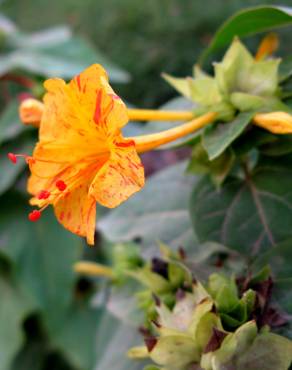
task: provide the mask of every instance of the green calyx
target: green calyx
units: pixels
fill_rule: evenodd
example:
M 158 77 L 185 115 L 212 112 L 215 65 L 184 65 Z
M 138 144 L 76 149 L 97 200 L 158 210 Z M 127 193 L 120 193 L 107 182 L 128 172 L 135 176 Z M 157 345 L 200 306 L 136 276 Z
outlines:
M 224 56 L 222 61 L 218 63 L 214 63 L 214 77 L 207 75 L 196 65 L 194 69 L 194 76 L 185 78 L 177 78 L 164 74 L 163 77 L 178 91 L 196 104 L 195 112 L 199 114 L 209 111 L 214 111 L 218 113 L 218 120 L 229 121 L 235 116 L 236 111 L 267 110 L 279 106 L 280 102 L 279 95 L 279 83 L 278 70 L 281 59 L 266 59 L 256 60 L 238 38 L 235 38 Z
M 136 294 L 139 306 L 144 312 L 146 316 L 144 334 L 145 345 L 131 348 L 128 353 L 129 357 L 135 359 L 149 359 L 153 361 L 154 365 L 148 365 L 144 370 L 189 370 L 193 369 L 214 370 L 236 369 L 267 370 L 287 370 L 292 359 L 291 341 L 283 337 L 269 332 L 269 327 L 261 324 L 268 302 L 268 296 L 263 296 L 263 291 L 268 291 L 272 283 L 268 265 L 255 275 L 240 279 L 220 273 L 212 273 L 204 284 L 193 280 L 186 256 L 169 250 L 165 245 L 161 245 L 162 258 L 153 258 L 152 261 L 128 271 L 127 274 L 143 285 L 143 289 Z M 270 353 L 266 348 L 272 348 L 274 352 Z

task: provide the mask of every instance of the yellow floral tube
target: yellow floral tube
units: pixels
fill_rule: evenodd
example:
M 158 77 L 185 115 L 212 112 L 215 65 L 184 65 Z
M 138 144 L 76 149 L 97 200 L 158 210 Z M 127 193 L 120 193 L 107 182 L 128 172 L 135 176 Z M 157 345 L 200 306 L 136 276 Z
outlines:
M 271 33 L 264 37 L 259 46 L 256 54 L 255 57 L 256 60 L 261 60 L 272 54 L 277 50 L 279 45 L 279 41 L 277 36 L 275 33 Z
M 142 153 L 156 148 L 178 139 L 198 130 L 210 123 L 214 121 L 217 115 L 218 114 L 214 112 L 210 112 L 205 114 L 186 123 L 175 127 L 165 131 L 159 133 L 139 136 L 135 137 L 129 139 L 135 142 L 136 149 L 138 153 Z
M 190 111 L 165 111 L 161 110 L 139 109 L 127 109 L 128 115 L 129 120 L 138 121 L 148 121 L 152 120 L 163 121 L 186 121 L 190 120 L 194 117 L 194 113 Z M 22 122 L 27 125 L 30 124 L 38 128 L 44 111 L 44 104 L 36 99 L 25 99 L 20 105 L 19 110 L 19 115 Z
M 97 277 L 106 277 L 112 279 L 114 276 L 112 269 L 106 266 L 99 264 L 96 263 L 83 261 L 84 262 L 79 262 L 75 263 L 73 268 L 76 273 L 88 276 Z
M 195 117 L 194 116 L 193 112 L 187 111 L 169 111 L 141 109 L 128 109 L 128 112 L 129 120 L 138 121 L 148 121 L 152 120 L 163 121 L 186 121 L 190 120 Z
M 291 134 L 292 132 L 292 116 L 289 114 L 285 112 L 273 112 L 269 113 L 259 113 L 254 116 L 253 121 L 254 124 L 267 130 L 275 134 Z

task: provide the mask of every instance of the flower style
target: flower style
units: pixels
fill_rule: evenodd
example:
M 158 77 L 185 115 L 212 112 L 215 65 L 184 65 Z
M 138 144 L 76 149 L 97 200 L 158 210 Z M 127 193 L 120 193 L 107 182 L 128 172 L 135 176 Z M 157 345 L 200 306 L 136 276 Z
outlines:
M 100 65 L 94 64 L 66 84 L 62 79 L 55 78 L 47 80 L 44 85 L 47 91 L 44 97 L 44 103 L 29 99 L 23 102 L 20 107 L 20 117 L 26 124 L 31 122 L 36 126 L 39 119 L 39 140 L 31 157 L 24 156 L 32 172 L 28 182 L 28 192 L 33 195 L 30 204 L 40 207 L 29 214 L 30 221 L 38 221 L 43 210 L 49 205 L 53 205 L 57 219 L 65 228 L 78 235 L 87 237 L 88 244 L 94 244 L 94 238 L 96 211 L 96 202 L 108 208 L 116 207 L 144 186 L 144 170 L 137 153 L 147 151 L 186 135 L 213 121 L 217 114 L 210 113 L 195 119 L 192 112 L 178 112 L 173 115 L 174 119 L 194 118 L 191 121 L 158 134 L 146 135 L 135 138 L 123 138 L 121 131 L 122 127 L 137 114 L 144 118 L 155 113 L 151 111 L 130 112 L 109 85 L 106 72 Z M 18 156 L 9 152 L 9 159 L 15 164 Z M 162 118 L 166 118 L 169 113 L 162 113 Z

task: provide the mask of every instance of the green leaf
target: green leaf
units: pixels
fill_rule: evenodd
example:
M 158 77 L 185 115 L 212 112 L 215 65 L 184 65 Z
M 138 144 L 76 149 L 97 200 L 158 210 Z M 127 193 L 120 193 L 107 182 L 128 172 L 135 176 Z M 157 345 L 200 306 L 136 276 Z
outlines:
M 114 369 L 117 370 L 141 370 L 146 363 L 143 361 L 137 361 L 127 358 L 126 352 L 133 346 L 140 345 L 143 343 L 143 338 L 136 329 L 121 322 L 116 319 L 111 315 L 109 313 L 105 312 L 101 320 L 100 320 L 97 332 L 98 333 L 97 342 L 97 362 L 94 368 L 96 370 Z
M 67 311 L 62 324 L 59 323 L 59 328 L 55 330 L 54 337 L 53 335 L 54 344 L 63 355 L 67 358 L 68 362 L 78 369 L 92 369 L 93 366 L 96 360 L 96 349 L 95 347 L 96 335 L 100 335 L 97 331 L 98 325 L 101 318 L 100 311 L 94 308 L 89 308 L 85 302 L 81 302 L 75 301 Z
M 218 191 L 207 178 L 202 179 L 194 189 L 191 200 L 190 212 L 195 231 L 200 241 L 213 240 L 228 246 L 248 255 L 255 255 L 261 250 L 269 248 L 292 236 L 292 231 L 290 226 L 292 222 L 292 207 L 291 188 L 292 174 L 290 157 L 285 159 L 282 157 L 281 162 L 264 158 L 254 170 L 243 179 L 229 177 Z
M 279 69 L 279 78 L 280 82 L 282 82 L 286 80 L 292 76 L 292 56 L 287 56 L 289 57 L 284 58 L 280 64 Z
M 7 156 L 7 154 L 11 152 L 14 153 L 26 153 L 30 154 L 32 150 L 33 146 L 33 141 L 30 137 L 26 136 L 22 136 L 14 140 L 9 142 L 5 144 L 0 147 L 0 168 L 3 173 L 0 178 L 0 195 L 9 189 L 14 183 L 19 175 L 24 169 L 27 165 L 23 158 L 18 159 L 16 164 L 11 163 Z
M 284 241 L 278 244 L 272 249 L 263 254 L 256 258 L 252 266 L 253 270 L 256 272 L 261 269 L 267 265 L 271 266 L 273 274 L 277 280 L 282 279 L 292 278 L 292 267 L 291 263 L 292 253 L 292 238 Z
M 22 327 L 23 321 L 31 311 L 35 309 L 35 304 L 29 295 L 17 281 L 12 277 L 3 275 L 0 270 L 0 289 L 1 293 L 0 308 L 0 320 L 1 324 L 0 339 L 0 370 L 5 370 L 9 369 L 13 359 L 22 346 L 24 339 L 24 335 Z
M 232 151 L 228 150 L 224 151 L 220 156 L 211 161 L 209 160 L 208 155 L 201 143 L 194 146 L 190 162 L 188 166 L 188 172 L 194 173 L 205 174 L 210 174 L 212 180 L 216 186 L 220 186 L 223 182 L 231 170 L 233 166 L 235 158 Z
M 262 333 L 256 337 L 251 347 L 243 354 L 239 358 L 236 369 L 241 370 L 260 370 L 287 370 L 291 364 L 292 360 L 292 341 L 284 337 L 271 333 Z
M 206 59 L 206 58 L 219 49 L 230 44 L 234 37 L 235 36 L 241 37 L 248 36 L 262 32 L 268 31 L 274 28 L 285 26 L 292 23 L 292 11 L 290 7 L 270 6 L 261 6 L 255 7 L 247 8 L 238 12 L 227 20 L 216 33 L 208 48 L 204 51 L 200 58 L 200 62 L 203 63 Z
M 77 278 L 73 271 L 72 265 L 81 258 L 82 244 L 81 239 L 65 230 L 57 221 L 51 209 L 47 209 L 37 223 L 28 222 L 27 215 L 29 210 L 25 200 L 20 195 L 7 193 L 1 199 L 0 228 L 0 251 L 12 261 L 17 272 L 16 277 L 34 299 L 44 328 L 52 346 L 66 356 L 69 363 L 78 368 L 90 368 L 94 362 L 95 356 L 94 340 L 96 323 L 98 319 L 98 312 L 88 308 L 87 303 L 80 299 L 75 299 L 75 289 Z
M 210 161 L 216 158 L 225 151 L 225 150 L 244 130 L 250 122 L 255 112 L 246 112 L 244 113 L 240 113 L 233 121 L 229 123 L 225 123 L 214 125 L 209 129 L 206 130 L 203 136 L 203 145 L 208 153 Z
M 118 68 L 105 57 L 101 52 L 96 50 L 88 41 L 78 36 L 72 36 L 70 29 L 62 27 L 43 31 L 38 33 L 27 34 L 23 34 L 19 32 L 10 35 L 10 45 L 16 49 L 1 58 L 0 65 L 0 74 L 4 74 L 13 69 L 21 69 L 31 73 L 43 75 L 47 77 L 57 77 L 70 78 L 79 73 L 91 64 L 96 63 L 102 64 L 108 72 L 112 82 L 126 83 L 130 80 L 129 74 Z
M 261 152 L 269 156 L 282 156 L 288 154 L 292 152 L 292 135 L 275 135 L 274 138 L 273 142 L 268 143 L 264 143 L 260 148 Z
M 186 248 L 190 247 L 195 248 L 196 244 L 195 238 L 191 228 L 188 212 L 188 203 L 191 190 L 196 178 L 184 174 L 186 163 L 180 163 L 161 171 L 148 179 L 145 188 L 119 207 L 111 212 L 98 222 L 98 227 L 108 239 L 114 242 L 130 241 L 136 238 L 142 238 L 141 243 L 142 247 L 154 247 L 154 251 L 158 249 L 155 246 L 158 240 L 160 240 L 173 247 L 181 245 Z

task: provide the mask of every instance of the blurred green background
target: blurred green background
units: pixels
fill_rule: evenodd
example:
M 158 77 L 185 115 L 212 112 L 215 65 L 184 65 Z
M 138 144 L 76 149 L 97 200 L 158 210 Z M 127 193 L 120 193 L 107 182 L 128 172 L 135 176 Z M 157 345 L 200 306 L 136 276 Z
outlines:
M 55 25 L 66 24 L 72 26 L 73 30 L 82 35 L 104 52 L 107 57 L 125 70 L 130 72 L 132 77 L 131 83 L 117 87 L 121 96 L 134 104 L 145 107 L 158 106 L 176 93 L 159 77 L 162 71 L 181 76 L 191 73 L 191 68 L 200 52 L 207 45 L 215 31 L 227 18 L 240 9 L 251 6 L 262 5 L 291 5 L 291 0 L 276 1 L 244 0 L 150 0 L 144 1 L 130 0 L 7 0 L 2 2 L 2 8 L 4 13 L 16 22 L 19 27 L 25 30 L 37 30 Z
M 191 69 L 198 55 L 209 42 L 217 28 L 236 11 L 249 6 L 262 5 L 262 1 L 242 0 L 207 0 L 203 1 L 187 0 L 71 0 L 7 0 L 0 2 L 0 12 L 13 21 L 21 32 L 5 32 L 0 39 L 0 101 L 1 105 L 0 128 L 0 348 L 0 370 L 94 370 L 117 369 L 113 361 L 119 361 L 119 370 L 136 370 L 135 364 L 130 368 L 128 362 L 123 363 L 116 355 L 117 346 L 125 351 L 132 343 L 138 343 L 133 333 L 107 314 L 101 304 L 91 305 L 93 292 L 104 287 L 103 283 L 77 277 L 72 270 L 72 265 L 84 256 L 101 261 L 105 259 L 108 252 L 101 251 L 99 241 L 92 250 L 79 238 L 66 231 L 57 223 L 51 211 L 47 211 L 38 224 L 32 224 L 27 221 L 27 214 L 30 209 L 25 187 L 27 176 L 24 163 L 20 161 L 15 167 L 6 160 L 6 152 L 30 152 L 36 139 L 36 131 L 20 124 L 17 113 L 19 93 L 31 91 L 23 82 L 33 82 L 33 93 L 41 95 L 41 82 L 50 75 L 68 78 L 83 66 L 96 62 L 104 63 L 109 70 L 115 89 L 124 100 L 140 107 L 156 107 L 166 102 L 177 93 L 159 77 L 162 71 L 181 76 L 191 74 Z M 75 35 L 71 39 L 65 29 L 38 39 L 25 33 L 40 31 L 59 25 L 69 26 Z M 285 41 L 289 31 L 282 30 L 282 47 L 289 49 L 290 44 Z M 0 19 L 0 28 L 8 24 L 6 20 Z M 291 5 L 291 0 L 285 0 L 280 5 Z M 29 79 L 20 81 L 15 76 Z M 273 0 L 265 4 L 276 4 Z

